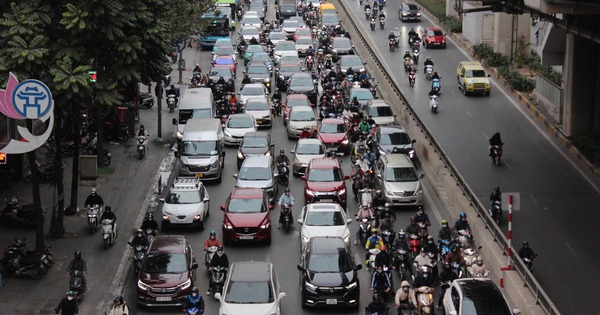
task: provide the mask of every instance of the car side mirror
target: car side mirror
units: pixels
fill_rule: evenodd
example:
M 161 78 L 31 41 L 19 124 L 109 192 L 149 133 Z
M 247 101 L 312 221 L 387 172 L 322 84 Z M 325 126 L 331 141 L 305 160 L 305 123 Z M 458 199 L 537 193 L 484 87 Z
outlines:
M 304 223 L 303 222 L 303 220 L 301 219 L 297 219 L 297 222 L 300 224 Z
M 491 77 L 491 74 L 487 74 L 487 77 Z
M 295 150 L 291 149 L 293 150 L 290 150 L 291 155 L 292 154 L 295 154 Z
M 351 178 L 347 175 L 345 175 L 344 178 L 344 180 L 348 180 Z
M 164 203 L 165 202 L 165 198 L 160 198 L 159 201 Z
M 413 144 L 417 142 L 417 141 L 413 139 L 411 142 L 413 143 Z
M 226 209 L 224 205 L 221 205 L 220 208 L 222 211 L 226 211 L 224 210 Z
M 304 271 L 304 269 L 302 265 L 300 264 L 298 264 L 297 267 L 298 270 L 303 271 Z
M 353 221 L 353 219 L 347 219 L 346 222 L 347 224 L 351 224 Z
M 238 174 L 236 173 L 237 174 L 233 174 L 232 176 L 237 179 L 238 178 Z
M 210 200 L 209 196 L 208 198 L 207 196 L 206 199 L 205 197 L 203 201 L 205 202 L 209 202 Z
M 280 292 L 278 296 L 278 300 L 280 300 L 286 297 L 286 293 L 284 292 Z
M 419 179 L 420 179 L 424 178 L 424 175 L 426 174 L 423 173 L 419 175 Z
M 354 269 L 357 270 L 361 270 L 362 268 L 362 264 L 357 264 Z
M 193 263 L 191 267 L 191 269 L 197 269 L 198 267 L 198 263 Z
M 274 209 L 274 205 L 273 204 L 269 204 L 269 210 L 270 210 Z
M 173 118 L 172 123 L 173 125 L 177 125 L 178 123 L 177 119 L 175 118 Z
M 302 175 L 304 176 L 301 176 L 301 180 L 307 181 L 306 180 L 306 176 Z
M 462 78 L 464 78 L 464 75 L 462 74 L 459 76 Z
M 520 315 L 521 313 L 520 309 L 513 309 L 513 314 L 516 315 Z

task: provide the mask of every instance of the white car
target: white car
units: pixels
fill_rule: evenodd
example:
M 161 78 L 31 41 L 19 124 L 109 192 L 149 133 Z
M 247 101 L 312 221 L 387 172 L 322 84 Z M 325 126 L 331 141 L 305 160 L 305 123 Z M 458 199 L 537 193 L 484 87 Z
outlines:
M 373 119 L 377 125 L 392 125 L 395 121 L 395 115 L 392 111 L 391 107 L 385 100 L 381 99 L 374 99 L 369 101 L 368 100 L 365 111 L 367 115 Z
M 302 225 L 300 232 L 301 246 L 302 250 L 311 238 L 317 236 L 322 236 L 339 237 L 343 239 L 346 246 L 350 246 L 350 232 L 348 224 L 352 223 L 353 219 L 347 217 L 344 209 L 337 203 L 312 203 L 307 205 L 303 208 L 297 221 Z
M 274 45 L 282 41 L 285 41 L 287 37 L 286 36 L 282 31 L 278 31 L 274 30 L 269 33 L 269 38 L 273 44 Z
M 296 47 L 299 55 L 306 55 L 306 51 L 311 47 L 311 48 L 315 46 L 312 37 L 308 36 L 301 36 L 303 37 L 298 37 L 298 38 L 295 43 L 296 43 Z
M 273 51 L 274 58 L 276 63 L 278 63 L 281 57 L 284 52 L 292 52 L 296 54 L 297 54 L 297 49 L 295 43 L 291 41 L 280 41 L 274 46 Z
M 241 22 L 242 26 L 253 25 L 258 27 L 261 28 L 263 27 L 263 24 L 261 20 L 258 15 L 252 15 L 244 14 L 244 16 Z
M 248 43 L 252 38 L 254 38 L 259 41 L 260 35 L 260 30 L 258 26 L 254 25 L 246 25 L 245 27 L 244 25 L 240 31 L 240 33 L 245 41 Z
M 308 106 L 299 106 L 291 109 L 287 126 L 287 130 L 288 138 L 298 138 L 304 129 L 304 128 L 308 128 L 309 132 L 314 135 L 317 125 L 317 120 L 312 108 Z
M 297 21 L 289 19 L 285 19 L 281 25 L 281 27 L 286 35 L 287 39 L 292 39 L 295 33 L 297 28 L 301 27 L 300 23 Z
M 240 92 L 239 101 L 241 104 L 245 104 L 248 98 L 253 97 L 264 97 L 266 98 L 269 94 L 268 90 L 267 89 L 264 84 L 260 83 L 250 83 L 244 85 Z
M 472 315 L 485 314 L 512 315 L 522 314 L 519 309 L 511 309 L 501 289 L 490 278 L 463 278 L 454 280 L 449 288 L 445 292 L 443 299 L 443 306 L 446 315 L 463 315 L 467 314 Z
M 224 134 L 224 143 L 227 145 L 239 145 L 242 141 L 245 134 L 249 132 L 257 132 L 256 123 L 254 117 L 250 114 L 234 114 L 230 115 L 225 125 Z
M 272 115 L 270 103 L 267 97 L 249 97 L 245 104 L 245 113 L 250 114 L 254 117 L 258 127 L 272 127 L 273 117 Z
M 209 211 L 210 203 L 210 198 L 207 190 L 199 178 L 187 177 L 182 177 L 175 180 L 166 198 L 161 198 L 160 201 L 164 203 L 162 207 L 162 217 L 161 224 L 163 229 L 176 226 L 189 227 L 196 227 L 203 231 Z
M 246 262 L 235 262 L 231 264 L 223 290 L 223 293 L 215 293 L 214 297 L 220 301 L 219 315 L 245 315 L 249 314 L 258 315 L 281 315 L 281 300 L 287 295 L 280 291 L 280 286 L 272 264 L 268 262 L 250 261 Z
M 326 149 L 324 145 L 320 139 L 299 139 L 296 144 L 294 148 L 290 152 L 293 156 L 292 169 L 294 176 L 304 175 L 309 162 L 315 158 L 324 158 L 326 153 Z

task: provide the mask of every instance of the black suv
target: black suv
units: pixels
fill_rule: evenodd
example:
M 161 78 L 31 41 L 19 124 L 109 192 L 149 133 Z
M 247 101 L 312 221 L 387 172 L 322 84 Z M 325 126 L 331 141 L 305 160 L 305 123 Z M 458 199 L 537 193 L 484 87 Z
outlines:
M 287 91 L 287 84 L 290 77 L 295 73 L 302 73 L 302 69 L 299 64 L 294 63 L 284 64 L 278 63 L 275 71 L 276 73 L 276 77 L 277 87 L 283 91 Z
M 318 91 L 317 86 L 314 81 L 311 74 L 302 72 L 303 73 L 294 73 L 290 78 L 288 84 L 288 94 L 304 94 L 308 97 L 312 104 L 317 104 L 318 100 Z
M 355 264 L 354 259 L 349 247 L 345 245 L 343 239 L 339 237 L 312 237 L 308 242 L 304 249 L 300 263 L 297 267 L 301 271 L 300 283 L 302 295 L 301 300 L 303 308 L 318 306 L 334 307 L 345 306 L 358 308 L 360 296 L 360 286 L 357 271 L 363 268 L 361 264 Z

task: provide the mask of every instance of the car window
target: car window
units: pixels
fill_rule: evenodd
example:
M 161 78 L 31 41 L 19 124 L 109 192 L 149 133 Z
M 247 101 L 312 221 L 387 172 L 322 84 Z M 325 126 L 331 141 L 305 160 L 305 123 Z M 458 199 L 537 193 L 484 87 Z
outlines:
M 200 203 L 202 200 L 198 191 L 192 190 L 188 190 L 190 191 L 182 191 L 170 192 L 166 201 L 167 204 L 193 204 Z
M 257 148 L 266 147 L 268 146 L 268 142 L 267 138 L 257 137 L 247 137 L 249 138 L 244 138 L 242 143 L 242 147 L 247 148 Z
M 470 78 L 473 77 L 486 77 L 485 71 L 483 70 L 467 70 L 466 73 L 466 77 Z
M 230 281 L 225 298 L 225 303 L 244 304 L 253 304 L 270 303 L 274 302 L 273 289 L 270 282 L 267 281 L 263 282 L 246 282 Z
M 188 271 L 185 254 L 179 254 L 156 253 L 150 252 L 147 256 L 143 272 L 151 274 L 156 273 L 183 273 Z
M 318 144 L 299 144 L 296 149 L 296 151 L 295 151 L 297 155 L 314 155 L 325 154 L 324 150 L 322 146 Z
M 296 47 L 294 45 L 294 43 L 286 41 L 282 41 L 277 43 L 275 49 L 278 51 L 292 51 L 296 50 Z
M 394 168 L 388 167 L 385 172 L 385 181 L 390 182 L 412 182 L 418 180 L 418 178 L 413 168 L 403 167 L 398 167 Z
M 206 192 L 206 190 L 204 186 L 200 186 L 200 196 L 201 200 L 204 200 Z
M 272 40 L 285 40 L 286 38 L 286 37 L 283 33 L 273 32 L 268 37 Z
M 320 130 L 321 133 L 327 134 L 344 133 L 346 132 L 346 128 L 344 124 L 322 124 Z
M 220 76 L 227 77 L 231 76 L 231 73 L 229 69 L 212 69 L 209 74 L 209 76 Z
M 286 105 L 286 107 L 291 108 L 299 106 L 309 106 L 307 99 L 288 99 L 288 101 Z
M 306 219 L 304 224 L 308 226 L 340 226 L 345 225 L 345 221 L 344 221 L 341 213 L 337 211 L 309 211 L 306 217 Z
M 242 29 L 242 35 L 258 35 L 260 32 L 258 28 L 252 27 L 247 27 Z
M 308 181 L 319 182 L 327 182 L 342 181 L 342 177 L 341 173 L 338 168 L 332 168 L 328 169 L 311 169 L 309 173 L 309 175 L 307 179 Z
M 411 142 L 407 134 L 400 132 L 396 132 L 398 133 L 382 134 L 381 135 L 379 141 L 380 146 L 381 145 L 403 145 L 410 144 Z
M 218 141 L 183 141 L 183 149 L 181 153 L 182 156 L 204 156 L 208 155 L 210 156 L 218 154 Z
M 327 14 L 322 16 L 321 23 L 323 24 L 327 23 L 328 24 L 335 24 L 339 22 L 339 20 L 336 15 L 332 14 Z
M 239 199 L 231 199 L 228 209 L 228 212 L 235 213 L 253 213 L 266 212 L 264 205 L 263 200 L 258 198 L 254 199 Z
M 248 118 L 237 118 L 232 119 L 229 119 L 227 126 L 229 128 L 252 128 L 253 126 L 252 120 Z
M 262 86 L 246 86 L 242 89 L 241 94 L 244 95 L 264 95 L 264 88 L 263 90 Z
M 349 256 L 342 251 L 342 254 L 334 253 L 314 253 L 309 257 L 307 269 L 313 272 L 326 273 L 333 273 L 348 272 L 352 270 L 352 262 Z
M 272 172 L 271 171 L 268 167 L 242 167 L 238 176 L 239 179 L 252 181 L 252 180 L 256 181 L 261 180 L 270 180 Z
M 292 78 L 289 85 L 290 87 L 303 86 L 313 86 L 313 79 L 310 77 L 292 77 Z
M 224 57 L 222 58 L 220 57 L 215 60 L 215 64 L 220 65 L 229 65 L 234 64 L 234 62 L 233 58 L 229 57 Z
M 316 119 L 313 112 L 311 111 L 293 111 L 290 116 L 290 120 L 293 121 L 315 121 Z
M 191 110 L 193 109 L 185 110 L 179 110 L 179 124 L 185 125 L 188 120 L 193 118 L 206 119 L 211 119 L 213 118 L 211 114 L 211 109 L 205 109 L 199 109 Z
M 390 107 L 384 106 L 377 106 L 375 107 L 371 107 L 368 114 L 374 117 L 378 117 L 393 116 L 393 114 Z
M 266 102 L 262 101 L 248 101 L 246 104 L 245 109 L 248 110 L 252 111 L 253 110 L 269 110 L 269 106 Z
M 280 72 L 300 72 L 301 70 L 298 64 L 293 63 L 295 64 L 281 65 L 280 68 Z

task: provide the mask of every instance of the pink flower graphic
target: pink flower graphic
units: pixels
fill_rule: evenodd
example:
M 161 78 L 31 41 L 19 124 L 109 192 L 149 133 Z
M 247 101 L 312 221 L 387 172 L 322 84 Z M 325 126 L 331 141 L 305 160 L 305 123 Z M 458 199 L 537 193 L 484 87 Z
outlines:
M 14 108 L 12 102 L 12 95 L 15 88 L 19 83 L 16 77 L 10 72 L 8 82 L 5 90 L 0 89 L 0 112 L 6 116 L 13 119 L 20 120 L 27 118 L 19 114 Z

